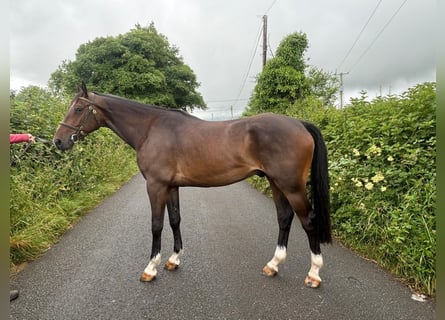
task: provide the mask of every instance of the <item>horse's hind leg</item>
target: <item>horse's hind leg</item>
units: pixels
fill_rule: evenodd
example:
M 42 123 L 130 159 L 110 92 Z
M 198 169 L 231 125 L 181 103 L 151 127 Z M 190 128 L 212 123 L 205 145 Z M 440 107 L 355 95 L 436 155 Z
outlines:
M 278 265 L 285 261 L 289 234 L 294 214 L 293 210 L 286 197 L 271 180 L 269 180 L 273 193 L 273 199 L 276 207 L 277 213 L 277 217 L 279 226 L 279 230 L 278 243 L 275 252 L 274 256 L 266 265 L 263 269 L 263 273 L 268 276 L 275 276 L 278 271 Z
M 173 253 L 165 264 L 164 268 L 168 270 L 176 270 L 180 264 L 180 260 L 179 258 L 182 253 L 182 239 L 180 229 L 180 221 L 181 223 L 179 200 L 179 192 L 178 188 L 173 188 L 170 192 L 169 198 L 167 202 L 167 206 L 170 224 L 173 234 L 174 240 L 174 244 Z
M 308 237 L 311 254 L 311 267 L 305 280 L 305 284 L 306 286 L 315 288 L 319 286 L 321 279 L 319 275 L 319 271 L 323 265 L 323 259 L 321 253 L 319 236 L 314 226 L 314 221 L 315 217 L 312 209 L 307 199 L 305 190 L 301 190 L 301 191 L 289 194 L 287 196 L 305 231 Z

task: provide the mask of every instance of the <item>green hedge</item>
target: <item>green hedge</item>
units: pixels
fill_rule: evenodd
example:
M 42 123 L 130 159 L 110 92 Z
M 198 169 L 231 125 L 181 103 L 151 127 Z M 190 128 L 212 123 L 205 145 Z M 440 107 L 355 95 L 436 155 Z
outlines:
M 317 99 L 309 98 L 287 110 L 288 115 L 314 122 L 321 128 L 328 147 L 331 185 L 333 231 L 339 240 L 368 258 L 376 261 L 402 279 L 414 289 L 435 296 L 436 286 L 435 259 L 436 245 L 436 227 L 435 220 L 436 198 L 436 136 L 435 132 L 436 90 L 435 83 L 422 83 L 408 90 L 400 96 L 379 97 L 368 103 L 364 92 L 361 98 L 352 100 L 350 104 L 341 110 L 323 106 Z M 269 192 L 265 179 L 255 178 L 251 182 L 264 191 Z
M 75 146 L 73 150 L 64 153 L 59 151 L 49 143 L 38 141 L 33 144 L 15 144 L 10 147 L 11 166 L 10 171 L 10 255 L 11 267 L 36 257 L 50 247 L 80 216 L 93 207 L 101 200 L 115 190 L 137 172 L 134 151 L 107 129 L 100 129 Z M 46 90 L 31 86 L 11 95 L 10 133 L 28 132 L 42 139 L 52 140 L 53 135 L 69 104 L 68 100 L 55 96 Z
M 393 97 L 377 99 L 369 103 L 362 99 L 356 100 L 345 110 L 337 123 L 331 122 L 326 128 L 326 137 L 331 155 L 330 171 L 332 179 L 332 203 L 334 211 L 333 223 L 336 235 L 345 242 L 375 260 L 409 282 L 413 287 L 431 294 L 435 293 L 435 234 L 436 230 L 435 219 L 436 181 L 435 88 L 434 84 L 423 84 L 409 90 L 399 98 Z

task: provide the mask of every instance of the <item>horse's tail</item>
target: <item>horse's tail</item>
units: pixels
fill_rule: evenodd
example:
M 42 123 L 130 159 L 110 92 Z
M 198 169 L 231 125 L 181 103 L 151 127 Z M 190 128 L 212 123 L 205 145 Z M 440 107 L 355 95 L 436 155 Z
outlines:
M 313 224 L 316 231 L 317 237 L 320 243 L 329 243 L 332 241 L 331 232 L 330 209 L 330 189 L 328 169 L 327 149 L 320 130 L 313 124 L 303 121 L 303 124 L 313 138 L 315 147 L 311 167 L 311 197 L 314 213 L 314 217 Z

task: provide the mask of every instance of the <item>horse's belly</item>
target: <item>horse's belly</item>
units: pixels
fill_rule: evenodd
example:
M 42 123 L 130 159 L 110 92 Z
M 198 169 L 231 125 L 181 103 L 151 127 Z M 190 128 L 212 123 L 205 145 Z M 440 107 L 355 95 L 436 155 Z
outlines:
M 222 186 L 231 184 L 245 179 L 248 177 L 253 175 L 259 169 L 245 166 L 238 166 L 240 167 L 222 168 L 216 169 L 205 168 L 201 167 L 201 169 L 189 170 L 183 173 L 178 173 L 175 179 L 176 183 L 181 186 L 190 186 L 205 187 Z

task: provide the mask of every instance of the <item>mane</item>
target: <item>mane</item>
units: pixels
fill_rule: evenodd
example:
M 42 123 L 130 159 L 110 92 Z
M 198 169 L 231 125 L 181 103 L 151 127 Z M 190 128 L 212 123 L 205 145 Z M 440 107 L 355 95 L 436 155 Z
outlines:
M 179 113 L 185 116 L 190 116 L 188 117 L 196 118 L 196 117 L 188 113 L 187 111 L 180 109 L 164 106 L 151 105 L 128 99 L 118 96 L 110 94 L 106 94 L 94 92 L 92 92 L 96 95 L 109 98 L 123 102 L 124 102 L 132 106 L 149 110 L 152 109 L 156 109 L 162 111 L 166 111 L 170 112 Z

